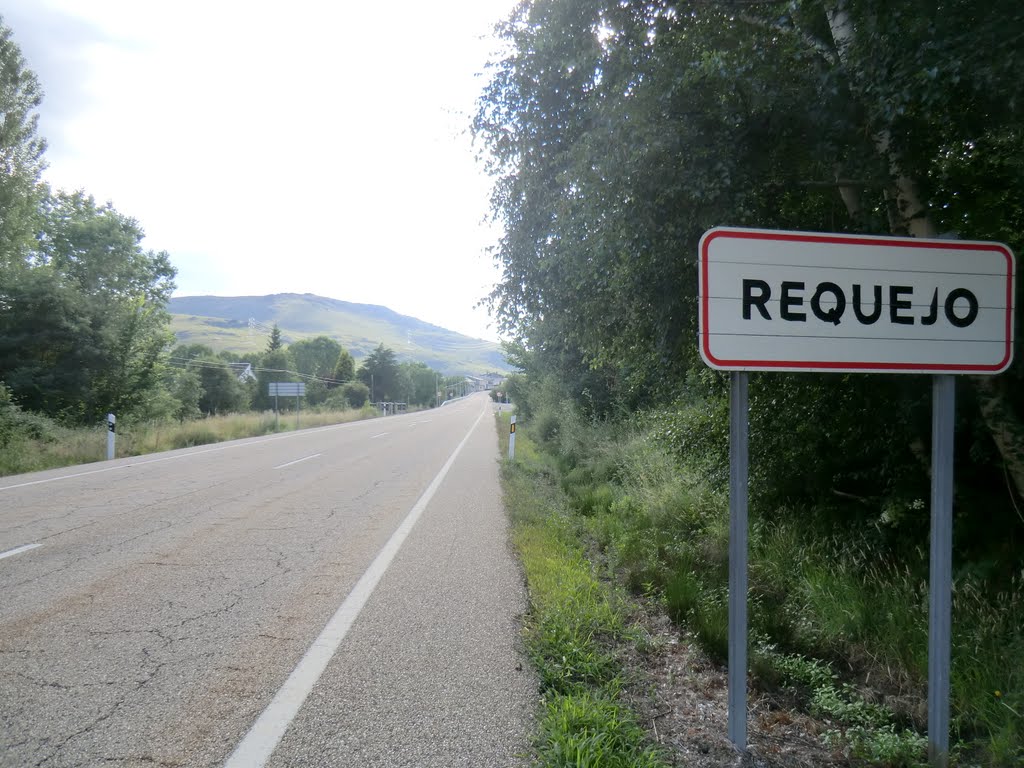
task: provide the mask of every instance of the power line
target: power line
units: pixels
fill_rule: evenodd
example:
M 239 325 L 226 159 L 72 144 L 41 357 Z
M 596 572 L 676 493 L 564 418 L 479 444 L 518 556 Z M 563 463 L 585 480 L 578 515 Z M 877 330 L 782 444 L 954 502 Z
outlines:
M 234 370 L 233 365 L 228 363 L 171 356 L 167 358 L 169 362 L 177 367 L 186 368 L 190 366 L 210 368 L 229 369 Z M 253 371 L 260 372 L 281 373 L 300 377 L 308 380 L 321 382 L 327 384 L 343 384 L 350 380 L 339 380 L 328 377 L 323 377 L 312 374 L 306 374 L 293 370 L 268 368 L 257 366 L 251 366 Z

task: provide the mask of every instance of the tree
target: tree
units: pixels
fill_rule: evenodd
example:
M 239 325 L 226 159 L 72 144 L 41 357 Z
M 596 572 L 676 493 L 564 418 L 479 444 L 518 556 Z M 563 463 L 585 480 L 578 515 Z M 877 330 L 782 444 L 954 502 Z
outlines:
M 140 418 L 151 421 L 177 420 L 182 421 L 198 418 L 201 414 L 199 403 L 203 390 L 199 372 L 194 368 L 173 364 L 165 367 L 162 376 L 162 386 L 155 390 L 137 415 Z
M 369 399 L 370 393 L 368 387 L 360 381 L 350 381 L 341 386 L 341 390 L 350 407 L 358 409 L 363 407 Z
M 214 415 L 241 411 L 246 407 L 248 398 L 244 387 L 238 380 L 233 371 L 221 361 L 205 361 L 209 364 L 203 365 L 201 360 L 195 368 L 199 372 L 202 389 L 202 394 L 197 405 L 204 415 Z
M 142 250 L 143 233 L 136 222 L 107 205 L 98 207 L 91 197 L 78 193 L 49 195 L 43 211 L 43 228 L 30 261 L 3 289 L 6 310 L 0 320 L 0 369 L 24 407 L 84 423 L 100 420 L 109 410 L 124 416 L 143 406 L 152 389 L 160 384 L 161 357 L 171 340 L 166 304 L 173 289 L 175 272 L 166 253 Z
M 530 353 L 523 358 L 531 383 L 551 387 L 600 416 L 679 398 L 708 398 L 714 408 L 725 392 L 720 383 L 707 385 L 697 353 L 696 253 L 700 234 L 715 225 L 849 232 L 956 233 L 964 239 L 1000 239 L 1020 252 L 1024 220 L 1024 182 L 1019 149 L 1024 141 L 1024 86 L 1019 77 L 1024 7 L 1000 0 L 981 11 L 965 0 L 926 5 L 857 0 L 738 3 L 725 0 L 697 3 L 536 0 L 520 4 L 500 30 L 508 44 L 482 97 L 474 124 L 494 179 L 491 208 L 505 230 L 494 252 L 504 274 L 489 300 L 502 328 Z M 927 478 L 915 447 L 927 442 L 929 392 L 923 378 L 777 376 L 751 382 L 751 399 L 771 404 L 751 426 L 751 445 L 761 445 L 774 467 L 763 479 L 772 495 L 854 492 L 867 498 L 919 493 Z M 1004 466 L 1020 492 L 1024 483 L 1024 361 L 1019 355 L 1012 370 L 999 378 L 978 379 L 963 399 L 958 478 L 976 477 L 979 487 L 1002 481 Z M 801 423 L 801 450 L 768 451 Z M 1000 518 L 1006 531 L 1020 522 L 1005 498 Z M 888 420 L 871 403 L 892 403 L 899 416 Z M 830 451 L 835 444 L 856 446 L 856 451 Z
M 407 391 L 403 397 L 411 404 L 421 406 L 434 405 L 436 397 L 436 387 L 440 377 L 439 373 L 429 368 L 426 364 L 418 362 L 405 362 L 400 365 Z
M 311 339 L 298 341 L 289 345 L 289 350 L 294 361 L 297 372 L 322 378 L 331 378 L 342 350 L 341 345 L 333 339 L 322 335 Z
M 352 356 L 347 350 L 342 349 L 339 354 L 331 376 L 336 382 L 344 382 L 351 381 L 355 375 L 355 364 Z
M 277 323 L 275 322 L 272 328 L 270 335 L 268 339 L 267 350 L 268 353 L 272 353 L 281 349 L 283 345 L 281 331 Z
M 372 397 L 375 402 L 401 400 L 398 388 L 399 381 L 398 377 L 399 371 L 395 353 L 381 343 L 362 363 L 357 375 L 359 380 L 370 388 Z
M 7 283 L 11 271 L 23 267 L 38 227 L 41 199 L 45 190 L 38 183 L 44 164 L 45 141 L 37 136 L 38 110 L 42 100 L 42 92 L 36 75 L 28 68 L 9 28 L 0 16 L 0 114 L 3 118 L 0 128 L 0 251 L 0 285 Z

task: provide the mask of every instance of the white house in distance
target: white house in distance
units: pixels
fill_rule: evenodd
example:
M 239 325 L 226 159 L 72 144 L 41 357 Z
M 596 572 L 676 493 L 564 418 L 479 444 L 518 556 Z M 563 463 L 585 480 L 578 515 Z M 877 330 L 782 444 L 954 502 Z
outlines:
M 474 376 L 466 375 L 465 380 L 470 387 L 472 391 L 492 390 L 498 387 L 504 382 L 505 378 L 504 374 L 494 373 L 489 373 L 478 376 Z
M 239 382 L 244 383 L 251 381 L 256 381 L 257 377 L 253 370 L 251 363 L 245 362 L 228 363 L 230 367 Z

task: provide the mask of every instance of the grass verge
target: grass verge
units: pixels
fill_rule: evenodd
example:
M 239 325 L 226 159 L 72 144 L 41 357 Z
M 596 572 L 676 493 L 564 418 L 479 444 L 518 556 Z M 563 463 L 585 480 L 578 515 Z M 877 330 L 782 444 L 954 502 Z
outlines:
M 257 413 L 253 412 L 215 416 L 185 422 L 148 422 L 135 424 L 119 422 L 116 443 L 116 457 L 128 457 L 237 439 L 296 430 L 295 414 L 282 414 L 278 420 L 273 412 Z M 69 429 L 49 422 L 32 432 L 13 435 L 0 444 L 0 476 L 23 473 L 100 461 L 106 458 L 107 431 L 105 426 Z M 302 412 L 298 428 L 307 428 L 345 423 L 378 416 L 379 412 L 371 406 L 358 410 Z
M 891 553 L 879 544 L 877 531 L 839 523 L 831 535 L 806 524 L 813 509 L 753 506 L 751 515 L 749 608 L 754 679 L 762 691 L 827 723 L 826 742 L 857 765 L 904 767 L 925 765 L 927 654 L 927 557 Z M 604 573 L 636 593 L 656 598 L 674 622 L 691 630 L 710 657 L 723 662 L 727 649 L 728 501 L 721 489 L 725 481 L 701 471 L 702 453 L 689 460 L 667 449 L 657 430 L 639 420 L 623 423 L 593 423 L 568 406 L 540 408 L 516 435 L 539 440 L 534 461 L 561 490 L 563 528 L 598 548 Z M 997 585 L 966 568 L 958 572 L 953 597 L 954 624 L 951 705 L 954 766 L 1000 768 L 1024 765 L 1024 578 L 1012 574 Z
M 517 431 L 516 461 L 505 461 L 502 474 L 505 500 L 511 517 L 514 543 L 524 565 L 531 603 L 525 633 L 526 646 L 541 683 L 542 702 L 535 745 L 535 765 L 542 767 L 660 768 L 668 765 L 659 751 L 648 742 L 648 736 L 622 698 L 623 671 L 618 652 L 631 641 L 622 595 L 596 577 L 564 510 L 564 496 L 552 479 L 551 470 L 528 437 Z M 503 455 L 507 452 L 508 412 L 498 414 Z

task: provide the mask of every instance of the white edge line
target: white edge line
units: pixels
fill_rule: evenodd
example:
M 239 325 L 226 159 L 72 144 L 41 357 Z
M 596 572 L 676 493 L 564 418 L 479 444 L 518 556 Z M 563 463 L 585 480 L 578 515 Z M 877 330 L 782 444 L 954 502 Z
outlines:
M 0 559 L 2 559 L 22 553 L 42 546 L 42 543 L 33 543 L 14 548 L 0 554 Z
M 273 467 L 273 469 L 280 469 L 288 467 L 310 459 L 318 457 L 322 455 L 321 453 L 317 453 L 289 462 Z
M 482 412 L 436 476 L 389 539 L 310 647 L 282 686 L 225 763 L 223 768 L 262 768 L 269 759 L 289 726 L 370 597 L 378 583 L 483 417 Z

